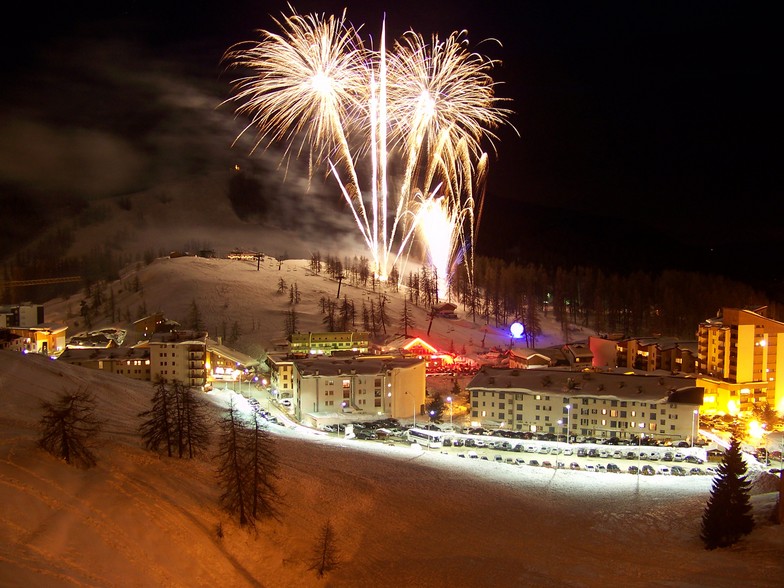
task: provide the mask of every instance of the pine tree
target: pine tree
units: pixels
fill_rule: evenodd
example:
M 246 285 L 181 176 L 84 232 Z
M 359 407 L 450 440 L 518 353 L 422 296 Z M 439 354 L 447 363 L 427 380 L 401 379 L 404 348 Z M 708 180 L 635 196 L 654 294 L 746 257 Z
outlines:
M 330 520 L 327 520 L 322 526 L 317 540 L 314 545 L 313 552 L 309 569 L 315 571 L 318 577 L 322 577 L 339 566 L 340 562 L 339 555 L 336 544 L 336 534 Z
M 718 469 L 718 473 L 712 485 L 711 495 L 703 515 L 701 537 L 707 549 L 730 546 L 737 542 L 742 536 L 751 533 L 754 524 L 749 497 L 750 482 L 746 476 L 746 466 L 742 458 L 739 441 L 734 437 Z
M 95 414 L 95 401 L 92 395 L 84 389 L 73 392 L 66 392 L 60 395 L 55 402 L 42 402 L 43 415 L 40 422 L 42 432 L 38 442 L 42 448 L 54 456 L 63 459 L 66 463 L 88 468 L 93 466 L 98 462 L 89 445 L 91 441 L 100 429 L 101 425 Z
M 194 389 L 179 382 L 175 382 L 175 394 L 178 399 L 178 420 L 177 424 L 179 433 L 178 454 L 180 458 L 186 457 L 192 459 L 208 447 L 211 434 L 209 416 L 207 412 L 206 405 L 202 399 Z
M 438 394 L 426 405 L 426 410 L 432 422 L 437 423 L 443 422 L 442 421 L 443 414 L 446 406 L 444 399 Z
M 278 511 L 276 506 L 280 501 L 280 497 L 274 484 L 277 474 L 278 462 L 271 435 L 262 427 L 258 416 L 253 412 L 250 423 L 244 421 L 232 400 L 220 425 L 218 482 L 223 491 L 220 497 L 221 504 L 229 513 L 238 517 L 240 525 L 255 528 L 257 521 L 262 518 L 278 518 Z
M 174 457 L 175 449 L 179 458 L 192 458 L 207 448 L 210 438 L 209 419 L 205 405 L 194 389 L 176 380 L 170 384 L 160 378 L 155 384 L 155 392 L 151 400 L 152 406 L 150 410 L 142 412 L 138 416 L 145 419 L 139 427 L 144 447 L 155 452 L 164 449 L 169 457 Z
M 139 428 L 144 446 L 147 450 L 158 451 L 164 447 L 168 456 L 172 458 L 176 435 L 176 408 L 171 389 L 163 379 L 158 379 L 155 385 L 155 391 L 151 400 L 152 408 L 137 415 L 145 419 Z
M 219 425 L 220 433 L 218 456 L 219 465 L 217 474 L 219 484 L 222 489 L 220 500 L 221 504 L 230 514 L 238 516 L 240 525 L 244 526 L 250 523 L 248 498 L 246 493 L 251 473 L 243 462 L 243 437 L 244 429 L 239 412 L 231 399 L 228 410 Z
M 408 306 L 408 300 L 404 298 L 404 305 L 403 310 L 400 316 L 400 326 L 404 332 L 404 337 L 409 338 L 408 329 L 414 327 L 414 324 L 411 312 Z

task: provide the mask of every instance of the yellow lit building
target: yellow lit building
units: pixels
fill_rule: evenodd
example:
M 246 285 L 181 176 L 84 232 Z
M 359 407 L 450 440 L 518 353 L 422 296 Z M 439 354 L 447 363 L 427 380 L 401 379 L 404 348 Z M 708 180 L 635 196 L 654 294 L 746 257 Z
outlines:
M 763 308 L 754 311 L 734 308 L 723 308 L 719 316 L 700 323 L 698 331 L 698 358 L 700 375 L 697 384 L 705 389 L 703 414 L 735 414 L 751 411 L 754 406 L 767 403 L 779 412 L 784 412 L 784 390 L 777 378 L 777 372 L 784 369 L 784 323 L 765 317 Z

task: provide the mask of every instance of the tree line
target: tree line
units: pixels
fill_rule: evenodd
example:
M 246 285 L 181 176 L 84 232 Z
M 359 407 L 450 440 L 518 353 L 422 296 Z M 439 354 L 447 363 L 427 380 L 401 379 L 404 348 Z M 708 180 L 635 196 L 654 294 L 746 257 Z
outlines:
M 541 318 L 551 316 L 560 323 L 565 342 L 569 342 L 569 325 L 578 325 L 600 333 L 616 333 L 622 336 L 675 336 L 693 339 L 699 323 L 714 316 L 721 307 L 767 307 L 767 316 L 784 321 L 784 305 L 751 286 L 722 276 L 679 270 L 665 270 L 657 272 L 639 271 L 623 274 L 589 266 L 563 267 L 548 267 L 531 263 L 524 264 L 488 257 L 476 257 L 473 279 L 469 279 L 463 263 L 449 281 L 446 298 L 462 306 L 463 313 L 474 321 L 501 327 L 519 321 L 525 324 L 528 347 L 533 347 L 541 333 Z M 315 252 L 310 259 L 310 269 L 316 273 L 324 272 L 333 279 L 346 279 L 355 286 L 381 291 L 367 258 L 323 256 Z M 387 287 L 397 291 L 403 286 L 408 303 L 428 309 L 440 302 L 437 285 L 438 277 L 433 267 L 424 265 L 402 277 L 396 267 L 391 270 Z M 388 321 L 372 320 L 375 308 L 368 306 L 369 326 L 388 324 Z M 340 323 L 329 318 L 324 320 L 327 327 Z M 336 311 L 341 303 L 332 303 Z

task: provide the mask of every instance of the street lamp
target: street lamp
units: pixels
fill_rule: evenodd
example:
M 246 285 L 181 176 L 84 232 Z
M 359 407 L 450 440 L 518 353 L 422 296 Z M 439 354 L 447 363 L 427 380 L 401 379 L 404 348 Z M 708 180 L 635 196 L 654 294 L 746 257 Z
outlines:
M 453 427 L 453 400 L 451 396 L 448 396 L 446 400 L 449 402 L 450 406 L 450 429 L 454 428 Z
M 570 424 L 571 412 L 571 408 L 572 408 L 571 404 L 566 404 L 565 407 L 567 411 L 567 444 L 571 443 L 570 442 L 570 432 L 571 428 Z
M 694 409 L 693 413 L 692 424 L 691 445 L 692 449 L 694 447 L 695 425 L 695 421 L 696 421 L 698 417 L 699 411 L 698 409 Z
M 638 440 L 639 444 L 638 445 L 638 473 L 637 471 L 638 476 L 640 475 L 641 471 L 641 446 L 642 440 L 644 436 L 644 434 L 641 430 Z M 644 423 L 640 422 L 639 425 L 640 429 L 644 429 Z

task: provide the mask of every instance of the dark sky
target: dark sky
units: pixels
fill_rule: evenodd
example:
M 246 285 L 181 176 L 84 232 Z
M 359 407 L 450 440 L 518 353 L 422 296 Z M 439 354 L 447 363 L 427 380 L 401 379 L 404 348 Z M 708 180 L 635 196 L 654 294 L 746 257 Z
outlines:
M 292 2 L 299 12 L 337 13 L 347 6 L 347 17 L 368 36 L 377 38 L 385 11 L 389 38 L 411 28 L 427 36 L 467 29 L 473 48 L 503 62 L 494 72 L 499 96 L 512 99 L 513 123 L 519 134 L 504 128 L 492 166 L 478 247 L 480 251 L 511 250 L 523 259 L 551 251 L 554 259 L 614 264 L 625 270 L 671 264 L 744 276 L 761 269 L 759 247 L 781 248 L 782 207 L 773 149 L 781 100 L 774 84 L 780 51 L 774 49 L 774 17 L 765 4 L 727 1 L 631 2 L 500 2 L 405 0 L 384 5 L 377 2 Z M 4 137 L 0 136 L 0 184 L 56 192 L 83 189 L 91 195 L 145 188 L 145 184 L 237 157 L 230 144 L 237 130 L 215 106 L 230 96 L 230 78 L 219 64 L 222 53 L 233 43 L 256 38 L 254 30 L 275 28 L 270 16 L 288 10 L 282 1 L 109 3 L 103 12 L 89 12 L 72 3 L 41 15 L 32 3 L 22 23 L 27 41 L 7 47 L 2 58 L 8 84 L 2 94 Z M 592 240 L 576 239 L 588 229 Z M 495 37 L 502 45 L 478 42 Z

